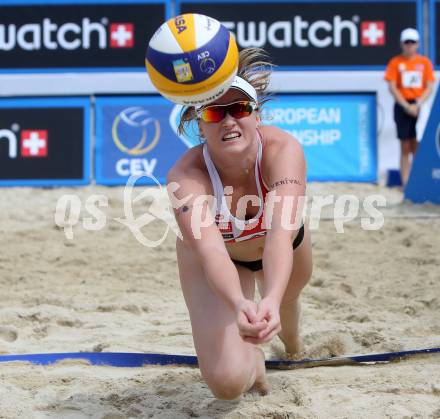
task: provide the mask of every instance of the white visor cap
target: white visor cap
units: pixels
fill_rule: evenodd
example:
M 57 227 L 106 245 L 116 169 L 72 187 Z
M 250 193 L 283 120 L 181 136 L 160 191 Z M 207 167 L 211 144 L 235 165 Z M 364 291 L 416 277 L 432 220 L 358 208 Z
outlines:
M 258 103 L 258 100 L 257 93 L 254 87 L 248 82 L 242 78 L 238 76 L 235 76 L 234 80 L 230 87 L 231 90 L 233 88 L 239 90 L 245 94 L 250 99 L 257 103 Z
M 258 103 L 258 98 L 257 93 L 254 87 L 248 82 L 242 78 L 238 76 L 235 76 L 233 82 L 229 88 L 230 89 L 236 89 L 242 92 L 243 93 L 250 99 L 256 103 Z M 196 106 L 196 110 L 199 110 L 206 107 L 207 106 L 209 106 L 209 103 L 208 105 L 204 105 L 197 107 Z
M 410 41 L 419 42 L 420 37 L 418 32 L 416 29 L 410 28 L 406 28 L 408 29 L 404 29 L 401 33 L 400 40 L 401 42 Z

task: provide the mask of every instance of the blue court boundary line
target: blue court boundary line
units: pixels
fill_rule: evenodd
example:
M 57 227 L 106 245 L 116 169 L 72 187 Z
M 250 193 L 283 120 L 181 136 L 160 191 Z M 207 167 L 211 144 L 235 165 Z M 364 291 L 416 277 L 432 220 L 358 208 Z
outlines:
M 92 365 L 120 367 L 141 367 L 147 365 L 163 365 L 198 366 L 197 356 L 185 355 L 162 354 L 152 353 L 128 353 L 106 352 L 75 352 L 71 353 L 50 353 L 36 354 L 0 355 L 0 363 L 11 362 L 28 362 L 38 365 L 48 365 L 56 363 L 63 360 L 72 360 L 77 359 L 89 361 Z M 286 369 L 298 367 L 328 366 L 382 362 L 387 362 L 416 355 L 440 353 L 440 347 L 401 351 L 338 357 L 295 360 L 266 360 L 266 367 L 269 369 Z

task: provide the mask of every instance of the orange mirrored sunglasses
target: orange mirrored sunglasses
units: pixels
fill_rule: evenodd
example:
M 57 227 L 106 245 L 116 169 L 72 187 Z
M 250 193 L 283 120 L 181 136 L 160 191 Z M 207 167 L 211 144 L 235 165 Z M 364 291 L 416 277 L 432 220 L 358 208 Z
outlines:
M 228 104 L 222 105 L 214 105 L 205 107 L 197 111 L 197 117 L 205 122 L 211 123 L 220 122 L 227 114 L 231 115 L 234 119 L 239 119 L 250 116 L 254 110 L 258 108 L 256 102 L 246 101 L 239 101 Z

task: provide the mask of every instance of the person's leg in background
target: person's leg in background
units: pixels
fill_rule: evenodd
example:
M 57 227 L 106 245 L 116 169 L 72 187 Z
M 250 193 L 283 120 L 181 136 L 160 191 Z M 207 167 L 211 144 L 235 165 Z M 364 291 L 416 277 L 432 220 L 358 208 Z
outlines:
M 397 129 L 397 135 L 400 141 L 400 171 L 402 186 L 405 187 L 408 181 L 413 160 L 417 147 L 417 139 L 416 130 L 417 116 L 409 115 L 401 106 L 396 103 L 394 109 L 394 118 Z
M 411 138 L 410 144 L 411 150 L 411 166 L 413 162 L 418 148 L 418 142 L 417 138 Z
M 410 139 L 401 139 L 400 142 L 401 153 L 400 154 L 400 172 L 402 184 L 404 188 L 408 180 L 411 167 L 412 145 L 413 141 L 417 142 L 418 141 L 412 138 Z

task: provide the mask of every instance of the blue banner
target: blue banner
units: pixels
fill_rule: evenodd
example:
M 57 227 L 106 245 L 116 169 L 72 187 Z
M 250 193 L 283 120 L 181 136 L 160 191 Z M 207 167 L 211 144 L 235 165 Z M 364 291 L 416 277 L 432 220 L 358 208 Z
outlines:
M 376 111 L 374 94 L 312 94 L 310 95 L 280 95 L 266 104 L 263 113 L 263 122 L 268 125 L 274 125 L 290 133 L 303 145 L 307 161 L 308 181 L 338 181 L 371 182 L 377 181 Z M 138 98 L 134 97 L 122 98 L 98 98 L 96 102 L 96 123 L 97 127 L 96 150 L 96 182 L 103 184 L 124 184 L 130 175 L 145 173 L 153 175 L 160 183 L 164 183 L 168 171 L 183 153 L 189 148 L 199 144 L 197 124 L 193 123 L 187 129 L 187 136 L 178 136 L 177 131 L 182 107 L 159 97 Z M 154 180 L 143 177 L 144 184 L 153 184 Z
M 288 132 L 298 140 L 303 146 L 307 162 L 308 181 L 334 181 L 377 182 L 376 101 L 374 94 L 364 94 L 315 94 L 293 95 L 278 95 L 272 100 L 266 103 L 263 110 L 263 123 L 267 125 L 274 125 Z M 190 147 L 199 143 L 197 124 L 193 124 L 188 127 L 187 136 L 180 139 Z M 181 107 L 176 105 L 170 119 L 176 134 Z
M 423 136 L 421 143 L 419 145 L 413 164 L 408 182 L 405 189 L 405 198 L 417 203 L 430 202 L 440 204 L 440 89 L 437 89 L 437 93 L 432 106 L 431 111 Z
M 115 185 L 125 184 L 130 176 L 143 174 L 152 175 L 161 183 L 165 183 L 167 173 L 180 156 L 189 148 L 175 133 L 172 127 L 171 116 L 175 115 L 176 106 L 162 97 L 119 97 L 117 98 L 97 98 L 96 103 L 96 182 L 100 184 Z M 137 182 L 141 184 L 156 184 L 152 178 L 143 177 Z
M 270 125 L 274 125 L 288 132 L 298 140 L 303 146 L 307 163 L 308 181 L 342 181 L 373 182 L 377 180 L 376 108 L 374 94 L 311 94 L 309 95 L 280 95 L 266 104 L 263 113 L 263 122 Z

